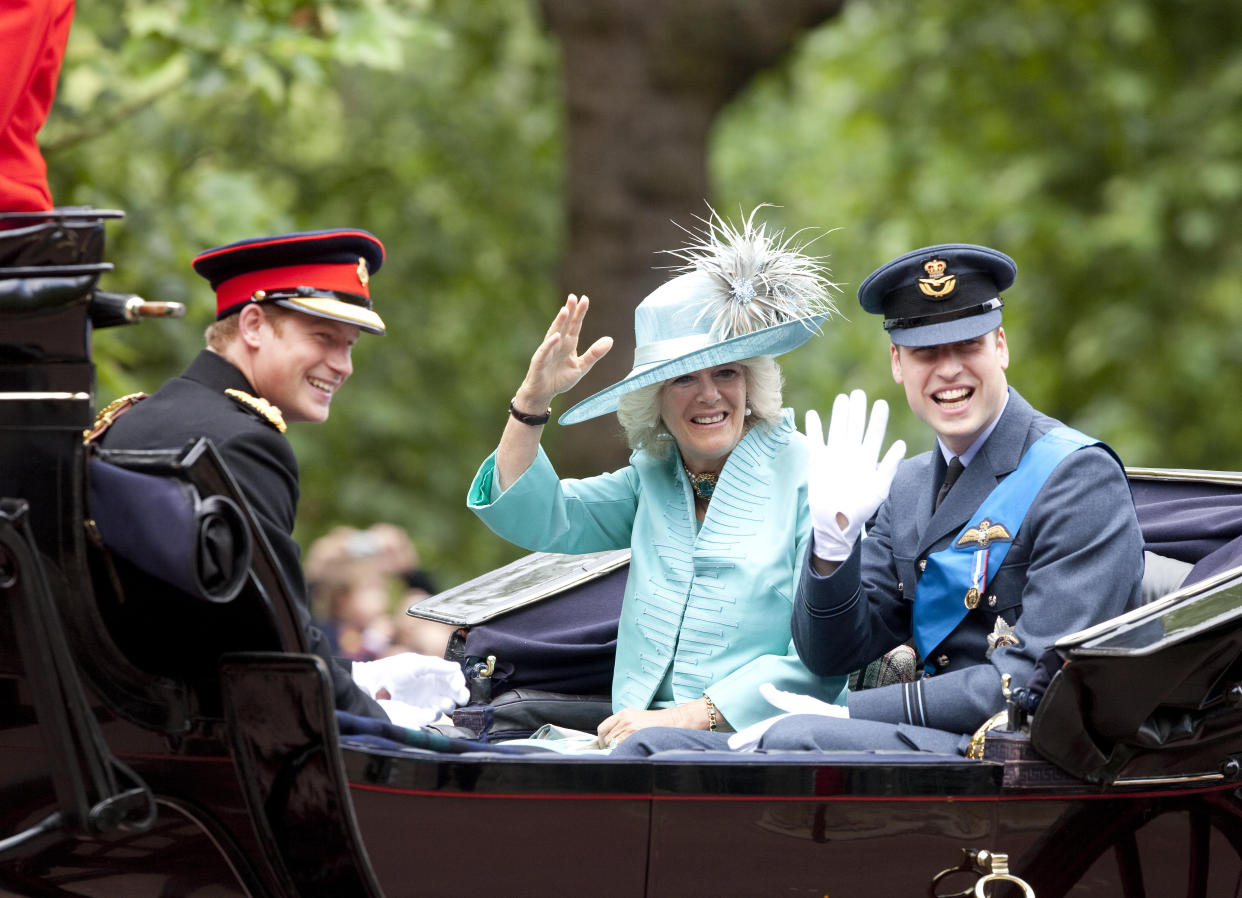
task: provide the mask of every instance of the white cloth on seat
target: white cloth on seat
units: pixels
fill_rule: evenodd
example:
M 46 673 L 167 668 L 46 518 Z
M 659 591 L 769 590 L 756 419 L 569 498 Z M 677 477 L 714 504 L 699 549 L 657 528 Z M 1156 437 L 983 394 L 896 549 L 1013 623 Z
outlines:
M 596 734 L 545 723 L 528 737 L 523 739 L 505 740 L 496 744 L 508 746 L 519 746 L 536 747 L 563 754 L 608 755 L 612 752 L 612 747 L 602 747 Z
M 760 693 L 770 704 L 786 712 L 763 720 L 744 728 L 731 736 L 728 741 L 729 747 L 737 751 L 754 751 L 762 737 L 772 725 L 785 718 L 798 714 L 812 714 L 831 717 L 849 718 L 848 706 L 828 703 L 813 697 L 788 692 L 777 688 L 771 683 L 766 683 L 760 686 Z

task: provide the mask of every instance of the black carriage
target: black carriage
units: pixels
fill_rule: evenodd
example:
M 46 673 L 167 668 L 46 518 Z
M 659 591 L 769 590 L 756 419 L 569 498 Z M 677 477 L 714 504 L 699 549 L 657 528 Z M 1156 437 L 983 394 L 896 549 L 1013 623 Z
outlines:
M 1032 717 L 1017 709 L 977 736 L 979 759 L 913 753 L 667 754 L 642 762 L 515 753 L 442 734 L 342 734 L 321 661 L 307 654 L 281 579 L 232 479 L 206 441 L 168 453 L 100 454 L 84 438 L 96 415 L 90 329 L 131 319 L 142 301 L 98 291 L 106 213 L 64 211 L 11 228 L 0 250 L 0 896 L 442 896 L 481 889 L 515 895 L 858 895 L 1242 895 L 1242 570 L 1229 561 L 1232 539 L 1242 533 L 1242 475 L 1216 472 L 1131 471 L 1147 534 L 1188 567 L 1215 549 L 1219 571 L 1057 645 L 1060 666 Z M 102 483 L 118 473 L 168 487 L 186 514 L 190 565 L 161 577 L 104 539 L 102 522 L 120 513 Z M 1194 533 L 1204 502 L 1214 507 L 1211 540 Z M 486 709 L 469 707 L 459 722 L 478 721 Z

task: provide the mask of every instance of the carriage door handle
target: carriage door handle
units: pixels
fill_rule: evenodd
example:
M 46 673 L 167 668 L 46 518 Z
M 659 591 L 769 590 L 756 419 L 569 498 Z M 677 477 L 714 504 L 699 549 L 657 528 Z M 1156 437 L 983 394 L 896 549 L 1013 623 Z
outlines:
M 1006 882 L 1016 884 L 1022 891 L 1024 898 L 1036 898 L 1034 890 L 1022 879 L 1009 873 L 1008 866 L 1008 854 L 996 853 L 983 849 L 962 849 L 962 859 L 958 865 L 941 871 L 933 877 L 929 889 L 929 898 L 968 898 L 972 895 L 976 898 L 990 898 L 990 892 L 987 887 L 991 883 Z M 954 892 L 938 892 L 937 887 L 941 881 L 952 875 L 959 874 L 973 874 L 979 877 L 975 882 L 973 889 L 969 888 Z

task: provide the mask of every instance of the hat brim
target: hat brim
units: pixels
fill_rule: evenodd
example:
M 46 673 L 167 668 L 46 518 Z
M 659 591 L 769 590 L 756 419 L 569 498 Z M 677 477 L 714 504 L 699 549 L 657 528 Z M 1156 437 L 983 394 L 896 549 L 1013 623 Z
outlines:
M 367 333 L 383 336 L 386 332 L 386 327 L 380 316 L 372 310 L 365 307 L 333 298 L 313 297 L 282 298 L 274 300 L 275 304 L 289 309 L 325 319 L 337 321 L 357 326 Z
M 1002 324 L 1002 312 L 999 308 L 984 313 L 950 321 L 909 328 L 895 328 L 888 331 L 891 341 L 895 345 L 915 348 L 948 344 L 975 339 L 994 330 Z
M 684 374 L 764 355 L 776 356 L 796 348 L 817 334 L 828 314 L 821 314 L 787 322 L 747 334 L 740 335 L 653 365 L 636 367 L 626 378 L 574 405 L 557 419 L 560 425 L 576 424 L 615 411 L 621 396 Z

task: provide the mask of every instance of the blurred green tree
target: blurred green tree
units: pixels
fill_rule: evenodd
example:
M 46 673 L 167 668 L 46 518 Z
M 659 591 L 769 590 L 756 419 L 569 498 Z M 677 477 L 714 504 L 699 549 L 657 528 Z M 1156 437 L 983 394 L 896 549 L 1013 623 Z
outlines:
M 461 4 L 398 0 L 344 0 L 336 3 L 250 2 L 224 17 L 212 0 L 101 0 L 79 5 L 56 106 L 43 138 L 57 204 L 123 208 L 128 219 L 110 227 L 109 257 L 117 267 L 101 286 L 188 304 L 187 321 L 152 321 L 95 335 L 100 403 L 134 390 L 151 390 L 180 371 L 202 345 L 202 330 L 213 316 L 213 297 L 187 263 L 203 248 L 258 234 L 347 225 L 370 229 L 386 243 L 387 259 L 372 288 L 390 335 L 363 340 L 355 352 L 355 373 L 325 424 L 290 428 L 303 476 L 298 536 L 303 545 L 333 525 L 391 521 L 409 529 L 427 566 L 449 584 L 521 554 L 486 531 L 464 508 L 465 487 L 502 428 L 508 395 L 559 302 L 554 286 L 561 236 L 561 141 L 556 55 L 530 4 Z
M 717 194 L 725 208 L 771 200 L 791 226 L 840 227 L 820 242 L 848 290 L 843 307 L 851 321 L 834 325 L 786 363 L 794 405 L 827 408 L 836 391 L 860 384 L 900 408 L 891 428 L 921 450 L 931 442 L 890 379 L 880 323 L 858 309 L 854 291 L 870 270 L 905 250 L 932 243 L 961 241 L 991 244 L 1015 256 L 1020 271 L 1006 310 L 1013 383 L 1039 407 L 1109 441 L 1131 465 L 1236 469 L 1242 466 L 1242 422 L 1228 412 L 1230 398 L 1242 382 L 1242 302 L 1238 301 L 1242 235 L 1234 225 L 1242 208 L 1242 120 L 1224 111 L 1242 107 L 1242 49 L 1234 39 L 1242 12 L 1232 5 L 1166 2 L 1122 6 L 1073 0 L 1050 4 L 1026 0 L 1001 6 L 977 0 L 951 0 L 932 9 L 903 0 L 849 4 L 837 22 L 816 32 L 779 72 L 764 76 L 747 95 L 725 111 L 713 144 Z

